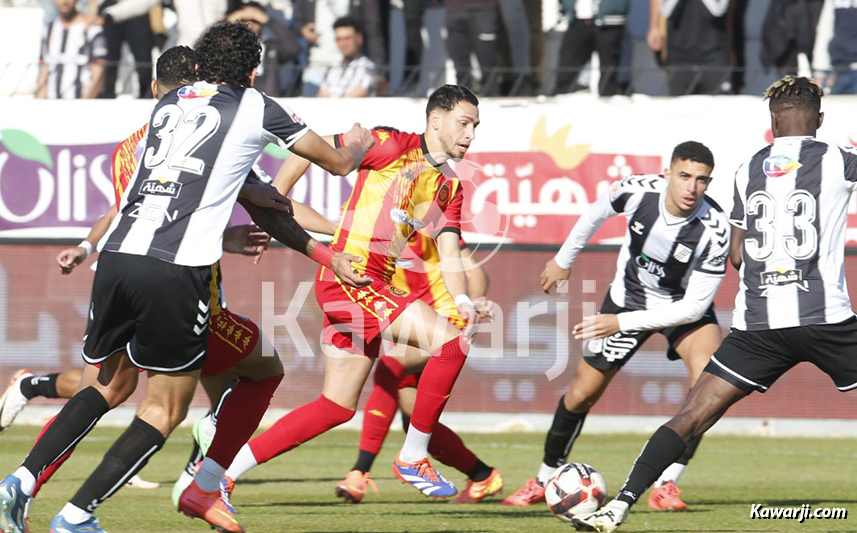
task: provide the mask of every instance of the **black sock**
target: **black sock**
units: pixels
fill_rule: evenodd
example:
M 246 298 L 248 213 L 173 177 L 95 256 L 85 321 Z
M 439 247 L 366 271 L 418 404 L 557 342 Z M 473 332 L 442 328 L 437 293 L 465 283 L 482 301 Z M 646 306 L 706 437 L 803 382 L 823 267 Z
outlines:
M 155 428 L 136 416 L 132 423 L 107 452 L 100 464 L 70 501 L 74 506 L 92 513 L 105 500 L 122 487 L 128 480 L 145 466 L 151 456 L 163 446 L 166 438 Z
M 32 376 L 21 381 L 20 388 L 23 395 L 29 400 L 36 397 L 55 398 L 59 397 L 57 391 L 56 384 L 59 373 Z
M 547 435 L 544 448 L 544 464 L 558 467 L 563 465 L 566 461 L 574 442 L 579 434 L 588 413 L 574 413 L 566 409 L 563 396 L 561 397 L 550 429 Z
M 473 469 L 467 472 L 467 476 L 471 481 L 478 482 L 483 481 L 489 477 L 493 469 L 477 458 L 477 462 Z
M 687 447 L 683 439 L 673 430 L 665 426 L 661 426 L 653 435 L 645 445 L 640 455 L 636 460 L 625 484 L 615 498 L 632 506 L 639 498 L 658 478 L 665 469 L 679 458 Z
M 38 479 L 45 468 L 57 460 L 71 448 L 84 438 L 102 416 L 110 410 L 109 405 L 100 393 L 93 387 L 88 387 L 78 393 L 65 404 L 54 422 L 37 442 L 22 464 L 26 468 Z
M 210 415 L 212 420 L 213 425 L 216 427 L 219 414 L 226 402 L 228 398 L 232 391 L 238 383 L 237 379 L 231 382 L 224 390 L 218 403 L 214 410 Z
M 361 472 L 365 473 L 370 471 L 377 455 L 373 453 L 363 450 L 359 450 L 358 458 L 352 470 L 357 470 Z
M 702 436 L 694 439 L 687 443 L 686 449 L 682 455 L 676 462 L 680 464 L 687 465 L 688 463 L 693 457 L 700 443 Z

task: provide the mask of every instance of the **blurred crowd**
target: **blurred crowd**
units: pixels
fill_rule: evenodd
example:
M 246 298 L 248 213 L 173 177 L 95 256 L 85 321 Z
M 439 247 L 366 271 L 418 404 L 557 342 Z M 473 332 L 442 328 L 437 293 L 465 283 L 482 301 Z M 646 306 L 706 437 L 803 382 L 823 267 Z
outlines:
M 118 72 L 123 60 L 136 75 L 134 94 L 147 98 L 153 60 L 164 49 L 175 44 L 192 45 L 207 27 L 222 20 L 246 22 L 261 38 L 264 53 L 255 86 L 273 96 L 347 97 L 417 95 L 448 81 L 470 86 L 483 96 L 558 94 L 587 90 L 606 96 L 639 92 L 631 81 L 637 54 L 650 55 L 663 75 L 669 95 L 740 93 L 745 84 L 746 65 L 745 24 L 749 12 L 763 4 L 757 0 L 659 0 L 632 2 L 628 0 L 47 0 L 0 0 L 0 4 L 38 6 L 44 8 L 46 25 L 42 39 L 41 64 L 36 96 L 42 98 L 115 98 L 117 91 L 129 93 Z M 857 93 L 857 0 L 769 0 L 765 3 L 759 46 L 754 51 L 773 79 L 787 73 L 811 74 L 821 81 L 827 91 L 836 94 Z M 631 9 L 641 10 L 647 9 L 646 46 L 631 46 L 628 26 Z M 427 13 L 432 13 L 440 38 L 431 39 Z M 395 44 L 390 34 L 396 19 L 403 35 Z M 440 66 L 423 64 L 439 56 L 447 58 Z M 559 35 L 551 52 L 547 32 Z M 394 56 L 398 57 L 398 74 L 392 66 Z

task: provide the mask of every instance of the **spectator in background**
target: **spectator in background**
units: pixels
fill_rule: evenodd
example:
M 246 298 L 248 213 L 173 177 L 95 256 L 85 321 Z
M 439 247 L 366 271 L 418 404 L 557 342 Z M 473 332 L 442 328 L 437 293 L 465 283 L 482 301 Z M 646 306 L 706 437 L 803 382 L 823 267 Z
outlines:
M 471 53 L 475 52 L 481 73 L 480 94 L 484 96 L 496 96 L 499 92 L 499 76 L 497 72 L 498 58 L 498 47 L 497 36 L 499 28 L 498 5 L 496 0 L 446 0 L 446 43 L 447 55 L 453 62 L 455 68 L 457 84 L 472 88 L 473 84 L 470 59 Z
M 104 81 L 104 66 L 107 55 L 106 39 L 100 26 L 87 25 L 85 16 L 77 11 L 74 0 L 55 0 L 58 17 L 48 25 L 43 41 L 41 57 L 41 68 L 37 94 L 38 98 L 62 99 L 93 98 L 98 96 Z
M 340 63 L 340 54 L 337 49 L 333 29 L 333 25 L 336 20 L 349 14 L 349 0 L 294 0 L 294 8 L 293 23 L 309 46 L 308 63 L 302 74 L 303 90 L 303 96 L 316 96 L 319 87 L 330 67 Z
M 362 97 L 375 95 L 377 70 L 375 64 L 361 52 L 363 37 L 355 19 L 347 15 L 337 20 L 333 26 L 336 44 L 343 56 L 340 64 L 330 68 L 317 93 L 317 97 Z
M 762 28 L 761 62 L 765 68 L 777 68 L 777 77 L 780 78 L 787 74 L 798 74 L 798 54 L 805 54 L 810 63 L 812 63 L 813 51 L 816 29 L 824 0 L 771 0 Z
M 555 93 L 560 94 L 587 88 L 577 83 L 581 69 L 590 61 L 593 50 L 598 53 L 600 68 L 599 95 L 610 96 L 619 93 L 618 73 L 628 14 L 631 0 L 563 0 L 563 5 L 569 20 L 569 26 L 565 33 L 561 44 Z
M 652 50 L 661 53 L 665 52 L 665 63 L 669 77 L 670 94 L 674 96 L 689 94 L 717 94 L 731 92 L 730 46 L 727 34 L 727 13 L 730 7 L 730 0 L 650 0 L 650 24 L 647 41 Z
M 154 44 L 154 37 L 151 27 L 148 11 L 152 8 L 151 2 L 143 1 L 139 3 L 146 5 L 142 14 L 134 15 L 138 10 L 126 3 L 122 6 L 118 6 L 117 0 L 106 0 L 99 5 L 98 12 L 102 19 L 107 45 L 107 61 L 105 73 L 104 86 L 101 97 L 106 98 L 115 98 L 119 63 L 123 42 L 127 43 L 134 58 L 139 85 L 139 98 L 150 98 L 150 81 L 152 77 L 152 51 Z M 112 11 L 107 9 L 112 6 L 117 6 Z
M 280 78 L 280 66 L 295 63 L 301 52 L 301 46 L 295 33 L 282 20 L 271 16 L 263 6 L 257 2 L 253 1 L 245 3 L 238 4 L 227 15 L 226 19 L 230 22 L 245 22 L 253 32 L 260 36 L 262 47 L 262 60 L 257 70 L 254 87 L 270 96 L 278 97 L 283 95 Z
M 513 96 L 521 95 L 526 96 L 536 95 L 538 88 L 531 62 L 531 51 L 532 41 L 530 33 L 530 24 L 526 5 L 524 0 L 499 0 L 499 6 L 505 32 L 505 43 L 509 46 L 502 46 L 500 64 L 509 65 L 513 68 L 512 76 L 506 78 L 504 84 L 510 84 L 507 89 L 504 85 L 503 94 Z
M 816 78 L 833 94 L 857 94 L 857 2 L 839 2 L 831 0 L 825 0 L 818 24 L 813 56 L 813 67 L 817 72 Z
M 227 0 L 171 0 L 172 6 L 176 14 L 177 45 L 193 47 L 198 39 L 206 29 L 222 19 L 227 9 Z M 123 21 L 147 13 L 161 2 L 161 0 L 107 0 L 98 11 L 102 18 L 109 16 L 115 21 Z M 152 62 L 150 57 L 146 62 Z
M 377 93 L 382 96 L 386 91 L 389 74 L 389 52 L 390 0 L 350 0 L 350 13 L 356 20 L 361 30 L 364 40 L 363 50 L 366 56 L 375 64 L 377 71 Z
M 427 1 L 436 6 L 440 4 L 440 0 L 403 0 L 403 13 L 405 21 L 405 35 L 406 45 L 403 83 L 399 90 L 402 94 L 412 93 L 418 89 L 422 66 L 423 46 L 423 18 Z

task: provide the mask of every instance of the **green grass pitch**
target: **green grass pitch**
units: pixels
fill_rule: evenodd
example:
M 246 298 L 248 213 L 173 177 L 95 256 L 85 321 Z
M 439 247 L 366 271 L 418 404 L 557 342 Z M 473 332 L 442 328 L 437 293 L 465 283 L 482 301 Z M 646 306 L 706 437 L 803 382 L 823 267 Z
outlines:
M 633 511 L 622 532 L 857 531 L 857 439 L 782 439 L 714 436 L 705 438 L 680 484 L 690 508 L 687 512 L 671 513 L 646 509 L 644 499 Z M 249 473 L 237 486 L 233 500 L 239 512 L 238 518 L 248 531 L 262 533 L 293 531 L 325 532 L 340 531 L 400 532 L 571 531 L 570 527 L 552 516 L 544 504 L 531 508 L 501 507 L 498 497 L 472 506 L 429 500 L 394 479 L 388 466 L 402 441 L 402 434 L 393 432 L 375 466 L 374 477 L 380 490 L 357 505 L 342 504 L 333 495 L 334 484 L 344 476 L 356 457 L 357 432 L 335 430 Z M 162 488 L 150 491 L 126 488 L 105 503 L 98 511 L 102 526 L 111 533 L 210 531 L 205 523 L 179 515 L 169 501 L 171 486 L 190 453 L 189 429 L 179 429 L 141 474 L 145 479 L 162 482 Z M 94 430 L 33 504 L 33 532 L 47 531 L 49 521 L 95 467 L 120 430 L 109 428 Z M 486 462 L 502 470 L 508 495 L 535 473 L 541 458 L 543 434 L 467 434 L 464 441 Z M 574 448 L 572 459 L 593 465 L 605 476 L 611 496 L 618 489 L 645 441 L 645 435 L 585 435 L 585 431 Z M 844 507 L 851 516 L 844 520 L 750 520 L 751 503 L 785 506 Z M 13 471 L 30 448 L 37 428 L 19 426 L 0 436 L 0 468 L 5 473 Z M 441 467 L 444 474 L 463 488 L 463 474 Z

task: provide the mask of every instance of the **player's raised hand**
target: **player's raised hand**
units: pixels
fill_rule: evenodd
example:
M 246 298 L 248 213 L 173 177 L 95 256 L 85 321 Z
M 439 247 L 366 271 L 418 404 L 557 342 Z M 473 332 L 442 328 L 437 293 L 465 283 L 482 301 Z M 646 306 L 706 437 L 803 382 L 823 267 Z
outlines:
M 374 282 L 373 278 L 366 276 L 359 276 L 353 268 L 351 263 L 357 263 L 362 262 L 362 258 L 343 252 L 335 253 L 331 259 L 331 268 L 336 276 L 345 283 L 350 286 L 357 288 L 365 287 Z
M 599 314 L 597 315 L 584 317 L 583 322 L 574 326 L 572 334 L 576 340 L 593 340 L 600 339 L 612 336 L 620 331 L 619 323 L 617 315 L 613 314 Z
M 293 207 L 290 199 L 282 194 L 274 187 L 265 183 L 245 183 L 240 192 L 240 196 L 246 199 L 253 204 L 262 208 L 272 209 L 294 215 Z
M 245 225 L 233 226 L 226 229 L 223 239 L 223 248 L 225 252 L 250 256 L 259 256 L 268 248 L 270 241 L 270 236 L 262 230 L 257 225 Z
M 343 140 L 345 145 L 356 144 L 362 147 L 366 152 L 374 145 L 375 139 L 369 131 L 361 126 L 360 123 L 355 123 L 350 130 L 343 135 Z
M 82 263 L 88 256 L 87 251 L 81 247 L 63 249 L 56 257 L 56 261 L 60 267 L 63 275 L 70 274 L 76 266 Z
M 544 292 L 549 293 L 550 289 L 555 285 L 559 288 L 569 279 L 570 270 L 562 268 L 556 263 L 555 259 L 551 259 L 547 264 L 540 276 L 540 281 Z

